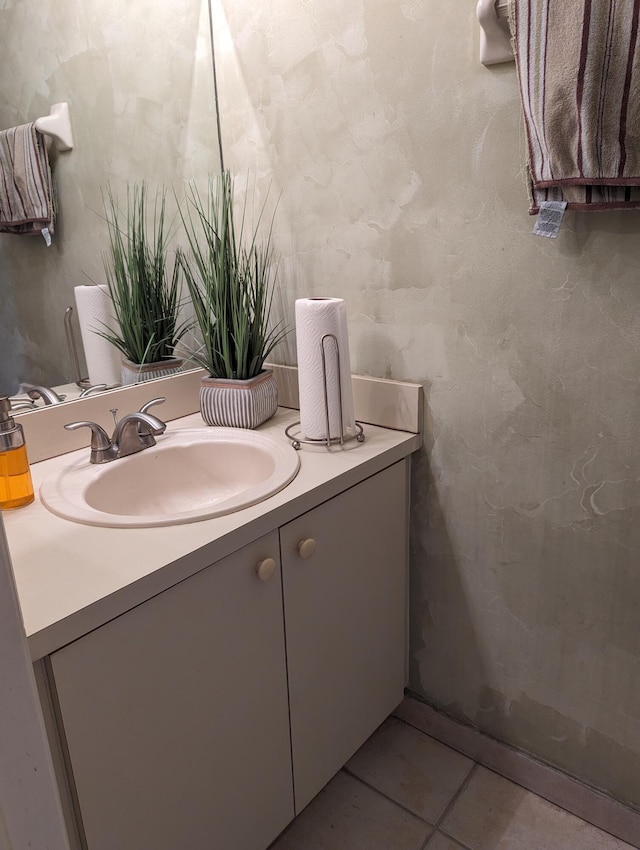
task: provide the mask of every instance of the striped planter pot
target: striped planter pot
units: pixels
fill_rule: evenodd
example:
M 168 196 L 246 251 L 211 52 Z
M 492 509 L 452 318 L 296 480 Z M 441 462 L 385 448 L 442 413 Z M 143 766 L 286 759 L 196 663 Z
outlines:
M 121 359 L 121 382 L 123 386 L 131 385 L 148 381 L 157 378 L 166 377 L 181 371 L 184 363 L 183 359 L 174 357 L 153 363 L 145 364 L 137 364 L 125 358 Z
M 267 369 L 252 379 L 244 381 L 207 377 L 203 377 L 200 393 L 200 404 L 203 418 L 207 425 L 253 429 L 273 416 L 277 409 L 278 397 L 277 383 L 272 371 Z

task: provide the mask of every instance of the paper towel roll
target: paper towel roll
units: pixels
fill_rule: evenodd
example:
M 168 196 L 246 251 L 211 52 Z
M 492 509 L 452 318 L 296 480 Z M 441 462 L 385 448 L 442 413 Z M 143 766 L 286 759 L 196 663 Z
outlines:
M 342 298 L 308 298 L 295 300 L 295 308 L 301 429 L 307 439 L 327 439 L 324 386 L 322 364 L 322 338 L 327 334 L 333 334 L 337 340 L 339 356 L 339 370 L 334 343 L 330 340 L 325 340 L 325 354 L 329 419 L 329 437 L 340 438 L 340 406 L 342 406 L 343 427 L 345 436 L 353 435 L 356 429 L 354 412 L 347 325 L 346 304 Z M 341 381 L 342 399 L 339 392 L 338 375 Z
M 107 293 L 106 285 L 76 286 L 74 290 L 80 328 L 90 384 L 105 384 L 112 386 L 120 383 L 120 369 L 121 355 L 118 349 L 95 332 L 104 329 L 106 324 L 110 329 L 116 326 L 111 301 Z

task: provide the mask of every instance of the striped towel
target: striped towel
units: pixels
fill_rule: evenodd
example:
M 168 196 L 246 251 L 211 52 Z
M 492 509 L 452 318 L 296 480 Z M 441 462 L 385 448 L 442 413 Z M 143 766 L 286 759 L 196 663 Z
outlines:
M 528 169 L 531 214 L 537 213 L 541 202 L 548 200 L 566 201 L 569 209 L 588 210 L 640 208 L 640 99 L 637 94 L 640 77 L 640 46 L 638 41 L 640 9 L 640 0 L 510 0 L 509 12 L 528 143 Z
M 51 171 L 44 139 L 35 129 L 35 124 L 31 123 L 0 132 L 0 232 L 30 235 L 42 234 L 48 242 L 54 230 L 54 195 Z

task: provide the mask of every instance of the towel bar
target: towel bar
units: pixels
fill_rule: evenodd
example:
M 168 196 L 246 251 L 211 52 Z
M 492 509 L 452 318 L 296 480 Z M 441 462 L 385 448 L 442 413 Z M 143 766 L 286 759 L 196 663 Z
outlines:
M 50 114 L 37 119 L 35 123 L 36 130 L 43 134 L 51 137 L 54 141 L 55 146 L 58 151 L 68 151 L 73 149 L 73 140 L 68 103 L 65 102 L 52 105 Z
M 480 62 L 486 66 L 505 62 L 509 62 L 514 60 L 511 44 L 511 36 L 508 19 L 508 0 L 478 0 L 476 12 L 481 29 L 480 34 Z

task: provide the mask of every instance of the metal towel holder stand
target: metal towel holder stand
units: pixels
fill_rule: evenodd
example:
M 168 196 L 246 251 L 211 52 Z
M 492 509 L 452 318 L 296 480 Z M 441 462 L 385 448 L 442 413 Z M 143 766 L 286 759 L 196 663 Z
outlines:
M 326 436 L 322 438 L 313 438 L 303 437 L 300 433 L 300 421 L 296 422 L 285 429 L 285 434 L 291 441 L 294 449 L 299 450 L 302 444 L 317 445 L 323 445 L 329 448 L 334 444 L 338 443 L 342 446 L 346 442 L 354 439 L 361 443 L 365 440 L 364 431 L 360 423 L 355 422 L 356 433 L 350 434 L 345 433 L 343 417 L 343 397 L 340 364 L 340 354 L 338 341 L 335 335 L 329 333 L 322 336 L 320 343 L 322 366 L 323 392 Z M 338 407 L 339 429 L 339 436 L 331 437 L 329 390 L 327 377 L 326 348 L 325 342 L 333 347 L 336 365 L 337 383 L 337 393 L 340 403 Z

